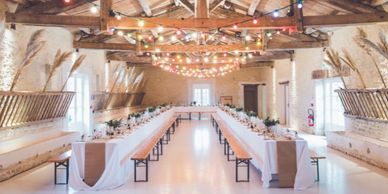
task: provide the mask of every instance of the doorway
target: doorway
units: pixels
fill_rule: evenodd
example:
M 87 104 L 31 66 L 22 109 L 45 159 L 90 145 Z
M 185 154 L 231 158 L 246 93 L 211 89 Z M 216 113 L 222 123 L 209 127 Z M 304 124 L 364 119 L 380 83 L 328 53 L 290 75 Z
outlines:
M 210 84 L 193 84 L 192 99 L 195 103 L 196 105 L 203 106 L 209 106 L 211 102 L 210 101 Z
M 289 81 L 284 81 L 286 82 L 280 82 L 280 90 L 281 88 L 280 96 L 281 100 L 279 104 L 280 104 L 281 109 L 280 113 L 280 122 L 282 125 L 289 126 L 290 122 L 290 112 L 289 91 Z
M 258 111 L 258 85 L 256 84 L 248 84 L 244 85 L 244 110 L 248 112 L 250 111 L 254 111 L 256 114 Z

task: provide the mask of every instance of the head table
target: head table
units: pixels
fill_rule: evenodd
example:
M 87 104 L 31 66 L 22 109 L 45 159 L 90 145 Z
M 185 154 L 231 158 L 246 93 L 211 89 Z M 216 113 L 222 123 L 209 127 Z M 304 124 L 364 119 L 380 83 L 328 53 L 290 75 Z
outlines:
M 212 112 L 217 113 L 234 132 L 237 137 L 243 142 L 252 157 L 251 163 L 262 173 L 263 187 L 269 187 L 273 176 L 278 173 L 277 160 L 277 153 L 276 149 L 277 145 L 275 140 L 267 140 L 253 132 L 247 127 L 231 116 L 226 113 L 218 107 L 175 107 L 153 118 L 148 122 L 136 128 L 129 134 L 120 137 L 107 140 L 105 146 L 105 168 L 97 182 L 92 187 L 84 182 L 85 160 L 85 146 L 88 142 L 74 142 L 72 145 L 73 154 L 70 160 L 70 175 L 69 183 L 72 188 L 76 190 L 107 190 L 116 188 L 122 185 L 129 180 L 129 176 L 133 173 L 133 161 L 129 159 L 130 154 L 134 152 L 135 148 L 139 145 L 165 122 L 169 120 L 173 116 L 175 112 L 196 112 L 200 111 L 204 113 L 208 113 Z M 308 146 L 304 139 L 296 140 L 296 151 L 297 171 L 295 179 L 294 189 L 305 189 L 314 183 L 314 171 L 310 159 Z

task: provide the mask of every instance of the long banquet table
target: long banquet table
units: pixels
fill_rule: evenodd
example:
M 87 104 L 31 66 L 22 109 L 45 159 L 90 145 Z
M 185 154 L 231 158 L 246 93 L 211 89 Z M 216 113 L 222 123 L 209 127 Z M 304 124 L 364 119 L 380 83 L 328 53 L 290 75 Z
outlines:
M 124 184 L 128 179 L 133 170 L 133 161 L 129 159 L 125 160 L 134 150 L 144 140 L 164 123 L 170 119 L 174 114 L 174 109 L 164 112 L 152 119 L 149 122 L 142 125 L 138 128 L 133 130 L 130 134 L 126 135 L 121 138 L 115 138 L 107 141 L 105 148 L 105 168 L 101 176 L 96 183 L 92 186 L 87 185 L 83 180 L 84 179 L 85 161 L 85 148 L 86 142 L 76 142 L 72 143 L 73 154 L 70 160 L 70 170 L 69 183 L 72 188 L 76 190 L 107 190 L 116 188 Z
M 127 159 L 124 164 L 120 164 L 123 159 L 133 152 L 136 147 L 160 126 L 177 112 L 196 112 L 200 111 L 205 113 L 216 112 L 243 142 L 252 156 L 252 164 L 262 172 L 263 187 L 269 187 L 273 175 L 278 173 L 277 164 L 277 145 L 275 140 L 265 140 L 263 136 L 259 136 L 254 132 L 231 116 L 226 113 L 217 107 L 175 107 L 150 120 L 151 121 L 141 126 L 130 134 L 123 137 L 109 140 L 106 144 L 105 151 L 105 169 L 102 175 L 98 180 L 95 185 L 91 186 L 87 185 L 83 180 L 84 176 L 85 154 L 85 146 L 86 142 L 75 142 L 72 144 L 73 154 L 70 161 L 70 178 L 69 183 L 72 188 L 78 190 L 105 190 L 117 188 L 125 183 L 128 179 L 133 170 L 133 161 Z M 296 147 L 297 171 L 294 185 L 294 189 L 300 190 L 308 187 L 314 183 L 314 171 L 310 160 L 308 147 L 306 140 L 296 140 Z
M 277 145 L 275 140 L 265 140 L 263 136 L 259 136 L 254 132 L 253 132 L 246 126 L 241 123 L 234 118 L 223 111 L 217 107 L 217 113 L 224 121 L 235 133 L 242 141 L 252 156 L 252 163 L 255 167 L 261 171 L 262 175 L 263 187 L 269 187 L 272 176 L 278 173 L 277 160 Z M 298 140 L 295 140 L 296 144 L 297 173 L 295 178 L 294 189 L 300 190 L 305 189 L 312 185 L 315 179 L 314 175 L 314 171 L 311 163 L 307 141 L 302 139 Z

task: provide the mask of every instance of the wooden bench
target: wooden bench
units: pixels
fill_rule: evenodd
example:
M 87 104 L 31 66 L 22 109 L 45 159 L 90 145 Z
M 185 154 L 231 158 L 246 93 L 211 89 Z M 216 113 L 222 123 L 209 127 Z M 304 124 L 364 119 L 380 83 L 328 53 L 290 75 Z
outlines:
M 174 116 L 164 124 L 156 131 L 152 134 L 136 148 L 136 150 L 131 156 L 131 158 L 134 162 L 134 182 L 148 182 L 148 161 L 158 161 L 160 155 L 163 155 L 163 144 L 166 143 L 167 145 L 170 140 L 171 130 L 175 131 L 176 126 L 178 122 L 179 116 Z M 137 179 L 137 167 L 141 167 L 145 168 L 145 179 L 141 180 Z M 156 156 L 156 159 L 151 159 L 151 153 Z M 156 154 L 155 153 L 156 150 Z
M 223 121 L 219 118 L 217 114 L 213 113 L 211 117 L 212 122 L 216 129 L 216 131 L 219 135 L 220 143 L 224 143 L 224 154 L 227 155 L 227 160 L 230 161 L 235 161 L 236 167 L 236 182 L 249 182 L 249 171 L 250 161 L 252 158 L 249 152 L 247 151 L 246 151 L 245 147 L 235 135 L 231 129 L 227 127 Z M 247 171 L 247 179 L 243 180 L 240 180 L 238 176 L 238 172 L 240 167 L 246 167 Z M 230 159 L 230 156 L 234 154 L 235 155 L 235 159 L 234 160 Z M 223 136 L 223 141 L 221 140 L 221 136 Z M 232 150 L 232 153 L 230 153 L 230 150 Z
M 54 163 L 54 183 L 57 185 L 68 184 L 69 176 L 69 160 L 73 151 L 70 150 L 58 155 L 56 155 L 48 159 L 48 162 L 53 163 Z M 66 171 L 66 182 L 64 183 L 58 183 L 57 180 L 57 169 L 64 169 L 58 167 L 63 166 Z
M 175 113 L 184 114 L 182 113 L 187 113 L 189 117 L 189 118 L 187 119 L 192 120 L 192 115 L 193 113 L 197 113 L 199 117 L 199 120 L 201 120 L 202 114 L 205 113 L 214 113 L 214 111 L 190 111 L 186 112 L 187 111 L 183 112 L 177 112 Z
M 324 159 L 326 159 L 326 157 L 321 155 L 317 154 L 318 153 L 312 150 L 308 151 L 310 152 L 310 156 L 311 162 L 313 165 L 316 165 L 317 178 L 316 180 L 318 183 L 320 179 L 319 168 L 319 160 Z

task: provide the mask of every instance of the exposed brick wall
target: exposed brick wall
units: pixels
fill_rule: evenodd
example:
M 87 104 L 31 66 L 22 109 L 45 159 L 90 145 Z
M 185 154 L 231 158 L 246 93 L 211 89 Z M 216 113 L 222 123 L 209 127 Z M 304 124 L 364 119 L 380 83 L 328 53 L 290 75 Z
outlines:
M 382 121 L 372 120 L 362 119 L 351 117 L 345 117 L 345 124 L 347 128 L 346 129 L 350 131 L 358 134 L 364 136 L 377 139 L 380 140 L 387 141 L 388 143 L 388 122 L 386 121 Z

